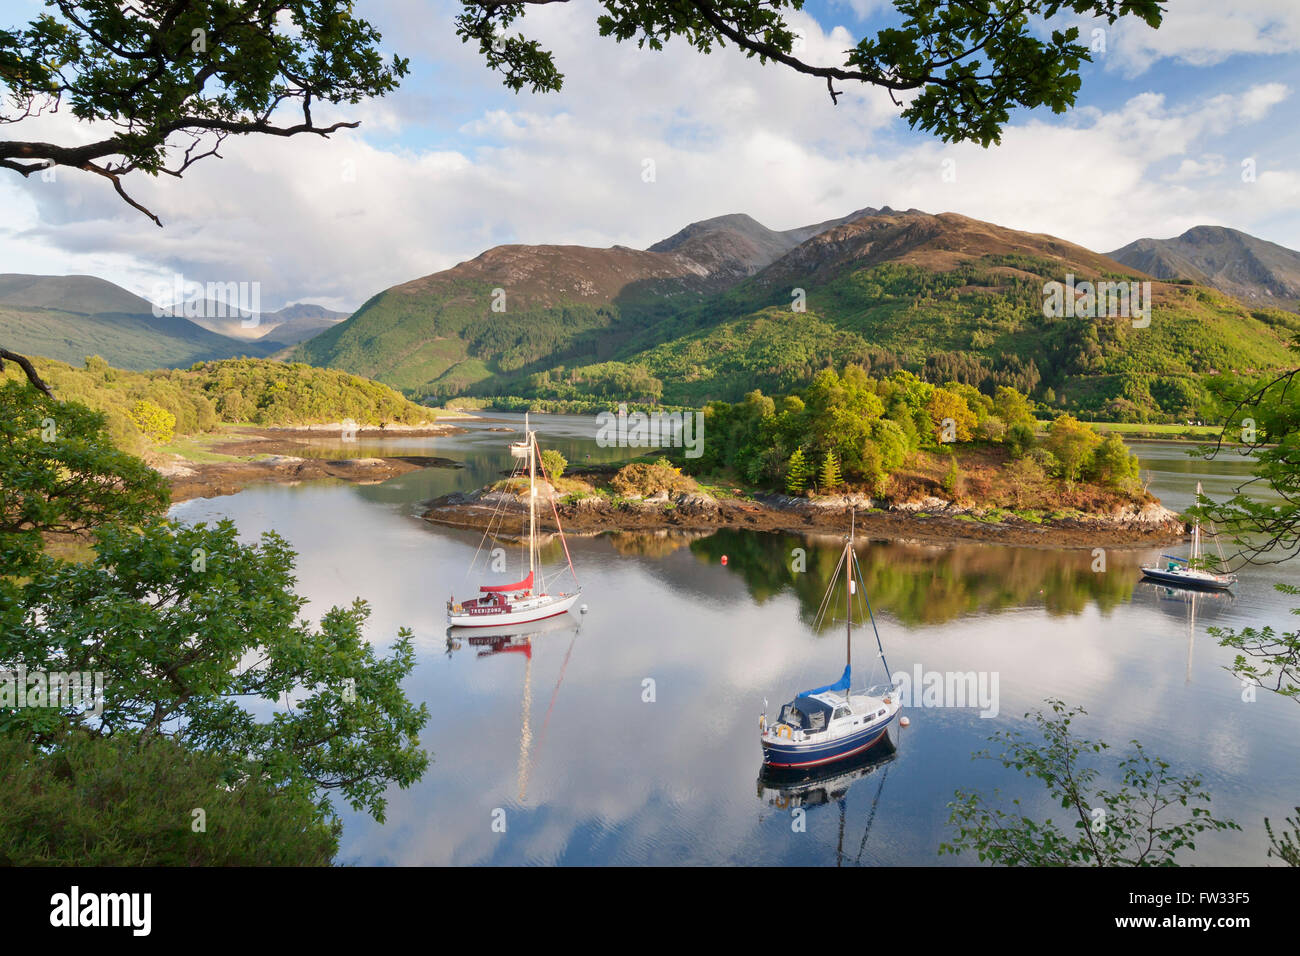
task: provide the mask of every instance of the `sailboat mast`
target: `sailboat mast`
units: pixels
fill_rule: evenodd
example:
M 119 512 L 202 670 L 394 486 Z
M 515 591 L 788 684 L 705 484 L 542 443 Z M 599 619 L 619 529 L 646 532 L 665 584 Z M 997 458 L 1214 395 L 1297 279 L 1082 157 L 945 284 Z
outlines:
M 1193 565 L 1200 559 L 1200 528 L 1199 517 L 1197 517 L 1194 523 L 1192 553 L 1192 559 Z M 1199 481 L 1196 488 L 1197 502 L 1199 505 L 1199 500 L 1202 494 L 1202 486 Z
M 529 455 L 529 541 L 528 545 L 529 555 L 529 572 L 531 576 L 534 571 L 535 557 L 535 532 L 536 520 L 535 516 L 536 490 L 535 482 L 536 450 L 535 440 L 532 432 L 529 428 L 528 413 L 525 412 L 525 421 L 526 439 L 528 443 Z
M 846 668 L 851 666 L 852 616 L 852 592 L 853 588 L 852 565 L 854 558 L 853 546 L 854 530 L 853 512 L 851 510 L 851 533 L 846 546 L 845 564 L 846 572 Z

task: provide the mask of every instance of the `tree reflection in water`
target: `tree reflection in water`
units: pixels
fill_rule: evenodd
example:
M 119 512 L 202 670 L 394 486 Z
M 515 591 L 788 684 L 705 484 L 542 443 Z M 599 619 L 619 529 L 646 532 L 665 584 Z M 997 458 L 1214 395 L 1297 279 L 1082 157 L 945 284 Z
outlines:
M 915 543 L 870 541 L 858 544 L 857 553 L 873 609 L 888 611 L 906 625 L 938 624 L 966 615 L 1026 606 L 1044 606 L 1050 614 L 1079 614 L 1092 602 L 1105 612 L 1130 600 L 1139 577 L 1141 551 L 1107 550 L 1104 571 L 1093 571 L 1095 558 L 1091 550 L 1014 547 L 964 543 L 940 546 Z M 691 542 L 690 549 L 701 561 L 717 565 L 726 554 L 728 571 L 742 576 L 753 599 L 760 603 L 788 591 L 800 598 L 802 620 L 811 626 L 844 544 L 834 536 L 763 533 L 726 529 Z M 804 570 L 795 570 L 797 548 L 805 549 Z M 822 630 L 838 627 L 834 621 L 825 621 Z

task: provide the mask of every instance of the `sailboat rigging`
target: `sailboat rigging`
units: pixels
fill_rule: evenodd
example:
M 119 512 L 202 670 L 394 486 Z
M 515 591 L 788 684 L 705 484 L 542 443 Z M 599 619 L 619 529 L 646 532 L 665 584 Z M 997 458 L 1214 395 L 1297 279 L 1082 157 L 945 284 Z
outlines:
M 880 746 L 894 746 L 901 707 L 900 688 L 895 684 L 884 684 L 856 693 L 851 691 L 852 671 L 853 599 L 862 577 L 854 548 L 854 524 L 851 516 L 851 526 L 840 561 L 845 567 L 846 635 L 846 664 L 840 679 L 834 683 L 803 692 L 783 706 L 776 721 L 769 725 L 765 711 L 760 718 L 760 739 L 765 767 L 804 771 L 864 754 Z M 879 656 L 888 678 L 889 669 L 864 586 L 862 600 L 876 636 Z M 816 622 L 820 623 L 834 589 L 839 568 L 837 564 Z
M 454 627 L 494 627 L 531 622 L 566 613 L 577 601 L 581 593 L 555 504 L 553 487 L 549 497 L 558 534 L 564 550 L 569 572 L 573 575 L 575 591 L 552 594 L 547 591 L 538 548 L 537 519 L 537 471 L 541 460 L 535 433 L 531 428 L 525 414 L 525 439 L 510 445 L 511 456 L 521 463 L 512 474 L 512 480 L 525 462 L 528 476 L 528 574 L 520 580 L 506 584 L 480 585 L 478 597 L 458 602 L 453 595 L 447 602 L 447 622 Z M 493 530 L 490 523 L 484 537 Z

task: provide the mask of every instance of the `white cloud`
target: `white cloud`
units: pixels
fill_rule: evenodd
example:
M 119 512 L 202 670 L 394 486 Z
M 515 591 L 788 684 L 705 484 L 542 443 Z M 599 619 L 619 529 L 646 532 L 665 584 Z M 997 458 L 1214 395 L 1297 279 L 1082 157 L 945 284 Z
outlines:
M 1199 161 L 1189 158 L 1183 159 L 1175 171 L 1167 174 L 1163 178 L 1167 181 L 1173 182 L 1200 179 L 1222 173 L 1226 165 L 1224 157 L 1216 154 L 1207 154 Z
M 1172 59 L 1195 66 L 1208 66 L 1220 63 L 1235 54 L 1271 54 L 1290 53 L 1300 49 L 1300 5 L 1293 0 L 1254 0 L 1247 4 L 1231 4 L 1218 0 L 1179 0 L 1167 5 L 1164 20 L 1157 31 L 1130 17 L 1118 22 L 1111 29 L 1107 62 L 1129 75 L 1140 74 L 1162 59 Z

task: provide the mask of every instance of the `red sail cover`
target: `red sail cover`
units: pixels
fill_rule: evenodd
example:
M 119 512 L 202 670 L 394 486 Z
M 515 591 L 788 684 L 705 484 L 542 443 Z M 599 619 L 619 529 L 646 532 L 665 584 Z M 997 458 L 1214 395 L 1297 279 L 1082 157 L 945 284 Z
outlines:
M 526 578 L 518 582 L 511 584 L 488 586 L 486 585 L 480 586 L 480 591 L 496 593 L 517 591 L 524 590 L 530 590 L 533 585 L 533 574 L 531 571 Z

